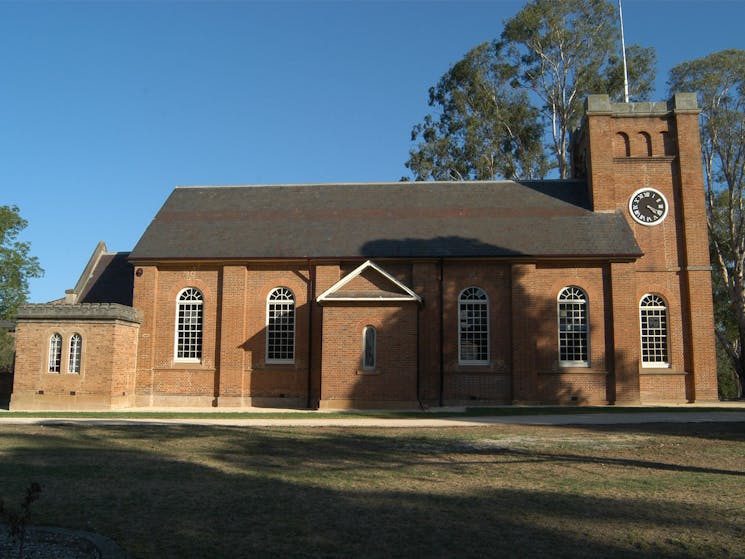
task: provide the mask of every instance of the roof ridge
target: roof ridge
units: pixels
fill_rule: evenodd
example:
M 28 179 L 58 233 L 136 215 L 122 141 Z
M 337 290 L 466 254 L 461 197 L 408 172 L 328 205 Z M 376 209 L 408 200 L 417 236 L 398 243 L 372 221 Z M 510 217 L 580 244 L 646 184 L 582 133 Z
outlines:
M 571 183 L 578 183 L 587 182 L 583 179 L 554 179 L 522 180 L 500 179 L 495 180 L 453 181 L 376 181 L 342 182 L 296 183 L 268 183 L 246 184 L 200 185 L 177 185 L 173 189 L 191 189 L 266 188 L 295 187 L 317 187 L 321 186 L 336 187 L 375 186 L 419 186 L 442 185 L 467 185 L 486 184 L 495 185 L 500 184 Z

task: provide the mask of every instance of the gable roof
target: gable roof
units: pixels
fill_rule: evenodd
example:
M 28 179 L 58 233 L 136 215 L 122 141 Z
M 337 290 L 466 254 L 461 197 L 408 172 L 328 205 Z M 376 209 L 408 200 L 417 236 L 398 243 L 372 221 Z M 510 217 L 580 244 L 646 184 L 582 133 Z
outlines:
M 443 182 L 238 186 L 216 187 L 179 187 L 174 190 L 146 230 L 130 255 L 130 260 L 265 258 L 331 258 L 549 256 L 580 256 L 639 257 L 641 252 L 625 219 L 620 213 L 595 213 L 591 211 L 585 181 L 538 181 L 532 182 L 491 181 L 487 182 Z
M 104 242 L 100 241 L 97 245 L 75 287 L 65 293 L 73 296 L 73 303 L 118 303 L 124 305 L 132 305 L 133 282 L 133 265 L 128 261 L 129 253 L 125 252 L 109 252 Z
M 370 260 L 368 260 L 345 276 L 317 297 L 317 302 L 332 301 L 410 301 L 421 302 L 421 297 L 408 287 Z M 367 290 L 363 291 L 344 288 L 367 270 L 373 271 L 384 279 L 390 287 L 388 290 L 376 289 L 372 291 Z

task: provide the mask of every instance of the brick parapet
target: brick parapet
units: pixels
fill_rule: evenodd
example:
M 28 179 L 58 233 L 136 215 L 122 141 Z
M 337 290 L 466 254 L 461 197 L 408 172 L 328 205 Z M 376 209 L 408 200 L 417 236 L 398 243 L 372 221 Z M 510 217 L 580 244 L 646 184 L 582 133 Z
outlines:
M 83 320 L 120 320 L 138 324 L 142 323 L 142 314 L 138 309 L 117 303 L 83 303 L 81 304 L 28 304 L 20 306 L 16 315 L 18 321 L 36 321 Z

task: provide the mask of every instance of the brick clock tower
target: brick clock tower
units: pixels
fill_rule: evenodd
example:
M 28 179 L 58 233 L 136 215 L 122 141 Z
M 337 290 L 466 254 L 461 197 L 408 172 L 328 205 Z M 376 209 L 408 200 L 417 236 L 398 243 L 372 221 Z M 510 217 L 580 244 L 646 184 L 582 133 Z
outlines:
M 622 212 L 645 255 L 633 262 L 610 264 L 611 296 L 609 348 L 615 384 L 615 402 L 632 403 L 663 393 L 684 395 L 688 401 L 713 401 L 717 399 L 717 380 L 710 267 L 698 117 L 699 110 L 695 93 L 676 94 L 669 102 L 612 103 L 607 95 L 592 95 L 587 98 L 585 121 L 574 139 L 573 168 L 575 176 L 587 179 L 593 212 Z M 641 324 L 642 344 L 632 332 L 638 332 Z

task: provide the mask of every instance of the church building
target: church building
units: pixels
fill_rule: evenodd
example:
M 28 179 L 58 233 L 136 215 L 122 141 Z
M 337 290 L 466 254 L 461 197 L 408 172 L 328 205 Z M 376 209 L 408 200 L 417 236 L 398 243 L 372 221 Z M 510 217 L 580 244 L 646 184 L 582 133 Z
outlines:
M 109 409 L 153 407 L 410 408 L 450 405 L 686 403 L 717 400 L 717 384 L 711 282 L 696 94 L 677 94 L 668 102 L 612 103 L 606 95 L 589 96 L 581 126 L 572 137 L 572 180 L 385 183 L 178 187 L 173 191 L 130 253 L 111 253 L 100 243 L 77 284 L 62 301 L 20 307 L 16 325 L 17 357 L 10 409 Z

